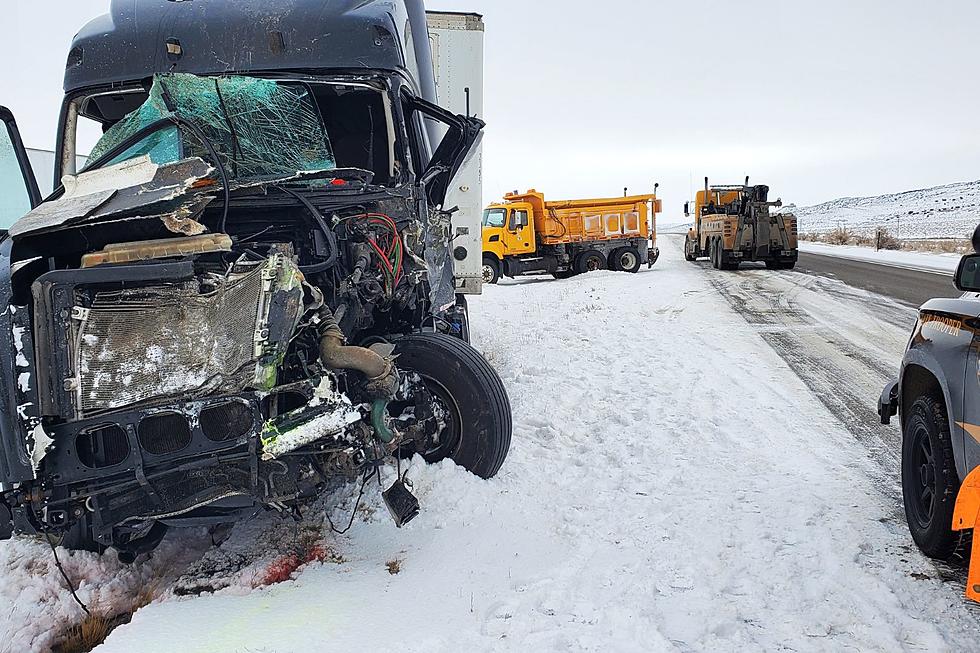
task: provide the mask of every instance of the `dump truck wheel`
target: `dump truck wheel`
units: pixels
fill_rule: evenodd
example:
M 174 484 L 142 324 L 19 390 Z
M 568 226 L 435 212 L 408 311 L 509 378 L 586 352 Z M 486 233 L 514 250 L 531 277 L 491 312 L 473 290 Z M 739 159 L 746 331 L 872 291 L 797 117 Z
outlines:
M 488 257 L 484 257 L 482 271 L 483 282 L 486 284 L 495 284 L 499 281 L 500 275 L 500 267 L 496 260 Z
M 686 261 L 691 262 L 695 261 L 693 241 L 691 240 L 689 235 L 685 237 L 684 253 Z
M 961 538 L 951 529 L 955 504 L 960 485 L 955 466 L 947 413 L 943 403 L 929 396 L 920 396 L 912 404 L 903 428 L 902 459 L 901 465 L 903 496 L 908 525 L 913 539 L 924 555 L 937 560 L 948 560 L 956 551 Z
M 780 265 L 778 261 L 772 260 L 766 260 L 765 265 L 768 270 L 775 270 L 780 269 Z
M 786 261 L 788 262 L 783 262 L 779 265 L 779 269 L 791 270 L 795 269 L 796 265 L 796 261 Z
M 434 463 L 448 458 L 481 478 L 489 479 L 496 475 L 506 459 L 510 446 L 512 430 L 512 416 L 509 398 L 498 374 L 478 351 L 459 339 L 439 333 L 422 333 L 407 336 L 396 341 L 397 365 L 401 369 L 418 373 L 429 390 L 447 413 L 447 425 L 440 442 L 421 454 L 427 462 Z
M 721 266 L 720 245 L 717 240 L 712 240 L 709 247 L 709 257 L 713 268 L 720 269 Z
M 575 262 L 575 271 L 580 274 L 606 269 L 606 258 L 599 252 L 595 250 L 589 250 L 578 255 Z
M 630 273 L 637 273 L 641 267 L 641 263 L 639 251 L 633 247 L 623 247 L 614 251 L 612 257 L 613 263 L 610 267 L 615 270 Z
M 576 274 L 574 270 L 567 270 L 563 271 L 557 271 L 552 273 L 553 278 L 561 280 L 570 278 Z

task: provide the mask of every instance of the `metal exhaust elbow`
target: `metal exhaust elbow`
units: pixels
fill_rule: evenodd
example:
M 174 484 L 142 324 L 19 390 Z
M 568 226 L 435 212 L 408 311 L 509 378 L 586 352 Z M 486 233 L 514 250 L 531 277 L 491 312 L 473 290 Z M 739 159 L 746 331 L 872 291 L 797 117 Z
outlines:
M 398 373 L 394 364 L 393 347 L 389 345 L 376 345 L 371 348 L 346 345 L 346 339 L 341 329 L 336 323 L 330 310 L 325 305 L 321 310 L 320 316 L 324 327 L 320 339 L 319 348 L 321 361 L 326 367 L 336 370 L 353 370 L 363 373 L 367 378 L 367 391 L 377 397 L 392 398 L 397 391 L 400 382 Z

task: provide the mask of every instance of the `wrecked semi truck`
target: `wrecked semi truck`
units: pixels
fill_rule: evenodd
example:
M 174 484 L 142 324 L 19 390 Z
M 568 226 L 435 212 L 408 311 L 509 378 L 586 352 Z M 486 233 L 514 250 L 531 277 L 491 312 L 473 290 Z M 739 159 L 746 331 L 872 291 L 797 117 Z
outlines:
M 684 248 L 685 259 L 692 262 L 706 256 L 715 269 L 737 270 L 744 261 L 763 261 L 768 269 L 794 269 L 798 258 L 798 229 L 796 216 L 789 214 L 774 214 L 771 209 L 783 206 L 780 200 L 773 202 L 768 200 L 769 187 L 762 185 L 750 186 L 747 176 L 744 185 L 710 186 L 706 177 L 704 190 L 698 191 L 693 212 L 694 221 L 686 236 Z M 685 203 L 685 217 L 692 217 L 690 203 Z
M 228 524 L 269 508 L 293 515 L 340 478 L 366 485 L 383 463 L 417 454 L 432 462 L 448 458 L 485 479 L 498 473 L 512 437 L 509 400 L 497 374 L 461 336 L 451 253 L 453 217 L 444 205 L 448 187 L 482 133 L 482 121 L 437 107 L 424 9 L 420 1 L 245 0 L 237 2 L 113 1 L 110 13 L 89 23 L 75 38 L 68 56 L 55 173 L 63 185 L 41 204 L 11 117 L 6 116 L 5 172 L 21 174 L 20 206 L 35 207 L 25 217 L 11 201 L 0 248 L 0 535 L 37 532 L 74 549 L 116 548 L 124 560 L 155 547 L 170 527 Z M 401 477 L 383 495 L 398 526 L 417 515 L 418 504 Z M 82 171 L 75 170 L 79 133 L 94 124 L 102 134 Z
M 549 273 L 559 279 L 603 269 L 636 273 L 644 263 L 652 267 L 660 256 L 656 243 L 656 215 L 662 208 L 656 194 L 594 199 L 546 201 L 543 194 L 532 189 L 525 193 L 514 192 L 505 195 L 504 202 L 490 205 L 483 214 L 483 279 L 485 283 L 496 284 L 501 276 L 516 277 L 531 274 Z

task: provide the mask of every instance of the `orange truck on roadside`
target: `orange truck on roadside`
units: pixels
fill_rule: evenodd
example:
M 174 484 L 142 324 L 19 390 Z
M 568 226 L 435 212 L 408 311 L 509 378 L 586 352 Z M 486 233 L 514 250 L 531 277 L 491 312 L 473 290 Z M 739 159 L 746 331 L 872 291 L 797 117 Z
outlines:
M 514 192 L 506 195 L 503 202 L 490 205 L 483 213 L 483 279 L 485 283 L 495 284 L 502 276 L 515 277 L 531 274 L 550 274 L 557 278 L 565 278 L 578 274 L 604 269 L 635 273 L 645 264 L 652 267 L 660 255 L 656 243 L 656 216 L 662 209 L 655 189 L 653 194 L 609 198 L 551 201 L 546 201 L 543 194 L 532 189 L 525 193 Z

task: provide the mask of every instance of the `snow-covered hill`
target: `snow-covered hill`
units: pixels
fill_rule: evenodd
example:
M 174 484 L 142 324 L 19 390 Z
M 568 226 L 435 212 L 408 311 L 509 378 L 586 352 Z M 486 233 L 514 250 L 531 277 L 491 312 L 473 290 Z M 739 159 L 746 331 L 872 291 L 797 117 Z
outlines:
M 842 198 L 810 207 L 787 206 L 782 210 L 795 213 L 800 220 L 800 233 L 826 233 L 840 226 L 865 234 L 873 233 L 879 226 L 887 229 L 891 234 L 901 238 L 969 238 L 980 221 L 980 181 L 972 181 L 873 197 Z

